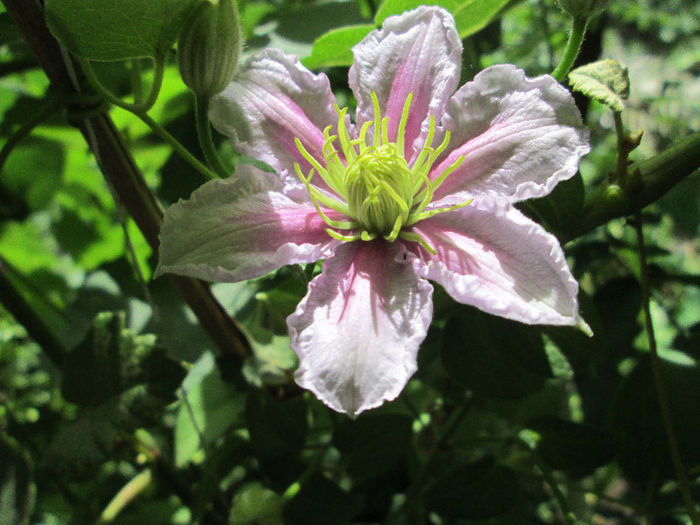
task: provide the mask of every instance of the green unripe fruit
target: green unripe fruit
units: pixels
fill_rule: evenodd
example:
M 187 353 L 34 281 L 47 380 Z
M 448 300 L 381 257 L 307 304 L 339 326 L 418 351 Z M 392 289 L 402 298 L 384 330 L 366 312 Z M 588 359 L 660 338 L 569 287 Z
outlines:
M 178 60 L 180 75 L 186 85 L 198 96 L 210 97 L 222 91 L 228 84 L 234 75 L 241 51 L 243 39 L 239 16 L 233 0 L 206 0 L 195 12 L 191 20 L 181 31 L 178 43 Z
M 604 10 L 607 6 L 609 0 L 557 0 L 562 9 L 573 18 L 586 20 L 600 11 Z

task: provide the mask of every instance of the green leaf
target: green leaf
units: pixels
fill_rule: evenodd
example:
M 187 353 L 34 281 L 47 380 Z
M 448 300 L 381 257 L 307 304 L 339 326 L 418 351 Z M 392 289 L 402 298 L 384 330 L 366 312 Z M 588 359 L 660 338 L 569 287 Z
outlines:
M 109 458 L 120 431 L 126 431 L 128 422 L 127 414 L 119 403 L 118 398 L 113 398 L 94 408 L 84 408 L 78 418 L 73 422 L 61 426 L 52 438 L 45 459 L 50 473 L 60 479 L 81 480 L 94 479 L 96 469 Z
M 7 191 L 13 198 L 26 204 L 31 210 L 37 210 L 47 205 L 54 196 L 61 183 L 61 177 L 65 163 L 66 153 L 64 145 L 56 141 L 33 136 L 24 139 L 19 147 L 15 148 L 7 159 L 2 171 L 2 180 L 3 190 Z M 7 118 L 12 118 L 11 111 L 8 112 Z M 18 104 L 21 109 L 24 104 Z M 25 114 L 28 108 L 23 108 Z
M 36 489 L 32 480 L 31 463 L 26 453 L 13 440 L 0 433 L 0 486 L 0 522 L 4 525 L 21 525 L 28 524 L 36 498 Z
M 386 18 L 393 15 L 397 15 L 407 11 L 413 10 L 421 5 L 436 5 L 441 6 L 454 13 L 455 9 L 460 2 L 457 0 L 385 0 L 378 10 L 375 16 L 375 25 L 380 26 Z
M 64 378 L 62 388 L 62 395 L 67 401 L 87 407 L 96 407 L 123 391 L 122 377 L 119 372 L 120 364 L 120 333 L 123 327 L 123 320 L 120 316 L 109 313 L 98 314 L 93 326 L 80 344 L 67 355 L 64 366 Z
M 376 27 L 371 24 L 364 24 L 344 27 L 331 30 L 320 37 L 314 42 L 311 55 L 307 57 L 302 61 L 306 67 L 311 69 L 323 67 L 344 66 L 350 66 L 353 62 L 353 57 L 351 48 Z
M 265 488 L 262 484 L 255 482 L 245 486 L 238 492 L 234 498 L 229 518 L 229 525 L 282 525 L 282 509 L 283 505 L 282 498 L 272 490 Z
M 620 451 L 618 461 L 629 477 L 643 484 L 653 475 L 673 479 L 675 475 L 661 413 L 649 355 L 644 355 L 635 368 L 623 381 L 614 400 L 610 415 L 611 429 L 618 438 Z M 660 360 L 660 370 L 666 390 L 669 414 L 675 429 L 677 449 L 686 467 L 690 472 L 700 467 L 700 449 L 697 445 L 697 437 L 700 433 L 700 367 L 696 364 L 689 366 L 678 365 L 665 360 Z
M 76 55 L 91 60 L 108 61 L 142 57 L 162 58 L 175 42 L 180 29 L 192 12 L 204 0 L 150 0 L 146 2 L 142 0 L 46 0 L 46 16 L 49 27 L 58 40 Z
M 591 473 L 597 468 L 610 462 L 617 453 L 616 443 L 608 431 L 589 424 L 566 421 L 553 416 L 546 416 L 529 422 L 528 426 L 539 433 L 541 438 L 537 446 L 537 451 L 543 460 L 552 468 L 567 471 L 575 477 L 581 477 Z
M 365 23 L 366 19 L 361 15 L 356 2 L 342 2 L 333 1 L 329 2 L 300 3 L 302 5 L 291 4 L 287 7 L 279 7 L 265 17 L 265 27 L 275 28 L 261 35 L 267 38 L 266 47 L 273 47 L 281 50 L 289 54 L 294 54 L 300 57 L 311 55 L 313 42 L 326 33 L 337 28 Z
M 496 18 L 501 11 L 508 6 L 511 0 L 386 0 L 377 12 L 375 18 L 375 22 L 378 27 L 388 16 L 395 15 L 414 9 L 421 5 L 439 5 L 452 12 L 460 38 L 464 39 L 482 29 Z
M 52 438 L 48 453 L 48 461 L 55 473 L 62 476 L 79 478 L 94 475 L 94 469 L 108 458 L 119 434 L 160 421 L 164 407 L 174 399 L 174 392 L 184 376 L 184 371 L 180 365 L 168 357 L 153 335 L 138 335 L 124 328 L 124 314 L 104 312 L 97 316 L 87 335 L 75 349 L 68 353 L 63 364 L 63 382 L 61 391 L 65 399 L 79 406 L 77 420 L 60 427 Z
M 574 91 L 578 91 L 593 99 L 602 103 L 619 112 L 624 109 L 624 102 L 628 97 L 630 88 L 628 70 L 612 59 L 604 59 L 577 68 L 569 73 L 569 80 Z
M 103 312 L 97 315 L 92 327 L 81 343 L 67 355 L 64 366 L 64 377 L 62 393 L 66 400 L 87 407 L 96 407 L 136 386 L 145 385 L 149 393 L 167 401 L 173 401 L 173 393 L 184 377 L 184 371 L 180 365 L 168 357 L 162 347 L 156 345 L 155 337 L 151 335 L 138 335 L 124 328 L 124 317 L 122 313 Z
M 287 461 L 299 453 L 304 445 L 308 427 L 306 416 L 306 405 L 301 397 L 280 401 L 273 400 L 269 395 L 261 391 L 254 391 L 249 394 L 246 409 L 246 419 L 250 435 L 251 445 L 256 455 L 262 460 L 273 459 L 283 459 Z
M 514 399 L 536 391 L 542 386 L 546 378 L 551 377 L 551 371 L 540 333 L 536 328 L 483 313 L 473 308 L 464 307 L 447 322 L 442 352 L 442 359 L 446 372 L 468 389 L 479 395 L 500 399 Z
M 464 39 L 482 29 L 495 19 L 509 4 L 512 0 L 469 0 L 461 2 L 457 1 L 453 12 L 458 31 L 461 39 Z
M 580 217 L 584 203 L 584 185 L 582 176 L 578 173 L 573 177 L 556 185 L 553 191 L 545 197 L 527 201 L 523 203 L 526 213 L 532 211 L 547 230 L 559 237 L 567 234 L 570 226 Z
M 229 427 L 240 421 L 243 413 L 245 398 L 232 387 L 221 379 L 215 365 L 215 360 L 211 352 L 205 352 L 193 367 L 182 384 L 188 398 L 179 408 L 175 429 L 175 466 L 182 467 L 192 460 L 201 448 L 203 438 L 205 446 L 210 444 L 223 435 Z
M 484 519 L 502 514 L 509 510 L 515 504 L 518 494 L 518 483 L 515 472 L 508 468 L 497 464 L 489 456 L 478 461 L 464 465 L 458 466 L 443 474 L 439 478 L 426 492 L 425 499 L 428 508 L 444 516 L 457 518 L 478 519 Z
M 289 525 L 345 525 L 351 522 L 351 518 L 357 511 L 358 506 L 354 498 L 340 489 L 335 483 L 317 473 L 305 482 L 298 493 L 284 508 L 284 524 Z
M 333 435 L 333 442 L 340 452 L 350 474 L 359 479 L 365 479 L 389 472 L 395 469 L 400 459 L 410 450 L 412 435 L 412 423 L 411 418 L 397 414 L 391 414 L 381 415 L 372 413 L 363 415 L 355 421 L 347 420 L 339 425 Z

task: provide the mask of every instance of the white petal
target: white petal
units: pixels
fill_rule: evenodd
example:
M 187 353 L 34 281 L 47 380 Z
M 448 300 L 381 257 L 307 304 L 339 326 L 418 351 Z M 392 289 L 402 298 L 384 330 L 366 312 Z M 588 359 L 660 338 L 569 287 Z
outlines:
M 354 417 L 360 413 L 397 397 L 415 370 L 417 349 L 426 335 L 432 316 L 432 285 L 416 276 L 412 267 L 403 259 L 400 245 L 376 241 L 368 242 L 359 241 L 340 246 L 333 257 L 324 263 L 323 272 L 310 283 L 308 293 L 288 320 L 292 346 L 301 362 L 295 377 L 300 386 L 310 390 L 329 407 Z
M 576 173 L 580 158 L 589 151 L 588 130 L 583 126 L 580 114 L 569 92 L 548 75 L 530 79 L 525 76 L 523 71 L 511 65 L 498 65 L 485 69 L 455 93 L 448 105 L 443 121 L 444 127 L 452 132 L 449 146 L 440 165 L 435 166 L 431 176 L 435 177 L 461 156 L 465 157 L 460 167 L 451 174 L 436 194 L 435 200 L 462 191 L 472 195 L 493 192 L 507 196 L 512 202 L 547 195 L 559 181 L 570 178 Z
M 578 286 L 569 269 L 562 250 L 556 238 L 536 223 L 527 218 L 504 199 L 476 199 L 465 208 L 436 215 L 417 224 L 414 229 L 424 237 L 438 252 L 434 256 L 419 248 L 422 260 L 416 260 L 416 271 L 441 284 L 457 301 L 475 306 L 486 312 L 530 324 L 574 325 L 579 322 L 577 298 Z
M 324 74 L 315 75 L 301 65 L 297 58 L 273 49 L 267 49 L 249 60 L 223 92 L 212 98 L 209 116 L 216 129 L 232 138 L 235 149 L 270 165 L 283 178 L 289 175 L 294 183 L 296 179 L 293 168 L 294 162 L 298 162 L 306 175 L 311 167 L 297 149 L 294 139 L 299 138 L 311 155 L 318 160 L 322 160 L 323 131 L 326 127 L 337 123 L 337 115 L 333 106 L 336 101 L 327 78 Z
M 412 91 L 413 97 L 405 134 L 406 156 L 409 160 L 412 153 L 410 148 L 419 134 L 427 132 L 428 116 L 433 113 L 438 123 L 450 95 L 454 92 L 459 80 L 462 46 L 451 14 L 442 8 L 421 6 L 417 9 L 401 15 L 389 17 L 384 21 L 382 30 L 372 32 L 353 48 L 354 62 L 349 74 L 349 83 L 357 98 L 358 104 L 357 122 L 359 128 L 363 123 L 374 119 L 371 91 L 376 93 L 383 116 L 389 116 L 389 140 L 394 140 L 406 98 Z
M 279 181 L 272 175 L 248 166 L 238 166 L 233 178 L 212 180 L 195 191 L 189 200 L 181 200 L 167 210 L 160 235 L 160 259 L 156 274 L 173 273 L 214 281 L 237 281 L 257 277 L 287 264 L 312 262 L 330 255 L 339 242 L 333 239 L 325 232 L 326 224 L 318 215 L 312 203 L 296 203 L 280 192 L 264 188 L 279 186 Z

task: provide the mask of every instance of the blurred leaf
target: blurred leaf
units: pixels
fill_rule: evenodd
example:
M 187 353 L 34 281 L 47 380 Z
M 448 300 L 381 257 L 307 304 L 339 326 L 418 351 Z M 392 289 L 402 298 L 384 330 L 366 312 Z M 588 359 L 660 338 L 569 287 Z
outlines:
M 590 63 L 575 69 L 569 73 L 569 80 L 574 91 L 578 91 L 593 99 L 605 104 L 615 111 L 619 112 L 624 110 L 624 101 L 629 97 L 629 77 L 627 68 L 610 59 L 605 59 L 596 62 Z
M 320 475 L 314 475 L 304 483 L 297 495 L 284 506 L 284 525 L 345 525 L 350 523 L 350 518 L 355 514 L 357 507 L 355 499 L 341 490 L 335 483 Z
M 376 13 L 375 22 L 377 26 L 381 25 L 388 16 L 400 14 L 406 11 L 414 9 L 421 5 L 440 5 L 453 13 L 460 38 L 464 39 L 482 29 L 487 25 L 509 4 L 511 0 L 386 0 Z
M 474 519 L 485 519 L 505 513 L 514 505 L 519 492 L 517 479 L 514 471 L 506 467 L 496 464 L 490 456 L 478 461 L 464 465 L 454 467 L 443 474 L 439 478 L 426 492 L 425 497 L 426 505 L 429 509 L 447 517 Z
M 306 67 L 312 69 L 324 67 L 341 66 L 350 66 L 353 62 L 353 56 L 351 48 L 366 36 L 375 26 L 371 24 L 366 24 L 362 25 L 347 26 L 331 30 L 317 39 L 314 43 L 311 54 L 302 61 Z
M 129 423 L 127 413 L 121 405 L 118 398 L 112 398 L 97 406 L 83 409 L 77 419 L 73 422 L 62 425 L 51 438 L 51 442 L 44 458 L 45 467 L 54 476 L 71 481 L 94 479 L 96 469 L 108 459 L 114 447 L 119 431 L 126 431 Z
M 545 462 L 551 467 L 558 470 L 564 470 L 576 477 L 580 477 L 590 474 L 597 468 L 610 462 L 617 453 L 616 443 L 610 433 L 603 429 L 588 424 L 571 422 L 551 416 L 533 420 L 528 423 L 528 427 L 539 433 L 541 438 L 537 446 L 537 452 Z
M 120 371 L 120 338 L 123 327 L 123 320 L 120 316 L 105 312 L 97 317 L 92 328 L 82 342 L 67 355 L 64 366 L 64 376 L 62 388 L 62 396 L 70 402 L 89 407 L 94 407 L 99 405 L 122 392 L 124 388 Z
M 273 459 L 289 459 L 298 455 L 304 445 L 308 429 L 306 417 L 306 405 L 302 397 L 298 397 L 282 401 L 273 400 L 269 395 L 261 391 L 254 391 L 249 393 L 246 408 L 246 417 L 247 425 L 250 435 L 251 446 L 256 455 L 262 460 Z
M 228 521 L 229 525 L 283 525 L 282 514 L 283 503 L 282 499 L 278 494 L 259 483 L 252 483 L 245 486 L 238 492 L 234 498 Z
M 4 525 L 24 525 L 29 523 L 35 503 L 36 491 L 32 477 L 32 467 L 27 454 L 22 451 L 19 445 L 2 433 L 0 433 L 0 487 L 0 522 Z
M 539 330 L 532 327 L 483 313 L 473 308 L 461 308 L 458 314 L 450 318 L 446 327 L 442 353 L 442 359 L 447 373 L 460 382 L 463 386 L 479 395 L 503 399 L 517 398 L 538 390 L 551 374 L 548 360 Z
M 152 424 L 160 419 L 164 406 L 174 400 L 174 392 L 184 376 L 183 368 L 168 357 L 152 335 L 138 335 L 124 328 L 124 316 L 120 313 L 105 312 L 98 315 L 87 335 L 77 347 L 67 354 L 63 364 L 63 381 L 61 392 L 66 400 L 79 405 L 80 409 L 76 420 L 61 427 L 52 439 L 48 454 L 51 469 L 63 476 L 71 478 L 89 477 L 92 471 L 109 456 L 119 433 Z
M 261 40 L 265 41 L 265 47 L 271 47 L 280 49 L 289 54 L 293 54 L 302 57 L 307 56 L 311 53 L 313 42 L 327 32 L 339 27 L 358 24 L 367 22 L 360 13 L 356 2 L 331 2 L 302 3 L 279 7 L 264 18 L 263 23 L 258 29 Z M 259 32 L 262 27 L 270 28 L 267 32 Z M 255 44 L 253 39 L 249 44 Z
M 2 182 L 3 188 L 12 193 L 14 198 L 23 199 L 31 210 L 37 210 L 46 206 L 51 200 L 60 186 L 65 159 L 64 145 L 56 141 L 33 136 L 24 139 L 19 146 L 13 150 L 2 169 Z
M 336 429 L 333 435 L 333 442 L 343 456 L 343 460 L 349 473 L 356 478 L 362 480 L 386 473 L 395 469 L 401 458 L 408 454 L 412 445 L 412 421 L 410 417 L 397 414 L 374 414 L 370 413 L 361 415 L 356 421 L 345 420 Z
M 64 376 L 62 394 L 68 401 L 87 407 L 95 407 L 137 385 L 145 384 L 151 393 L 167 401 L 173 401 L 173 393 L 184 377 L 184 372 L 181 366 L 166 356 L 164 350 L 156 345 L 155 337 L 150 335 L 137 335 L 124 328 L 124 315 L 105 312 L 98 315 L 84 340 L 66 356 L 63 372 Z
M 0 15 L 0 43 L 4 44 L 15 41 L 22 40 L 22 35 L 14 22 L 8 13 L 2 12 Z
M 108 61 L 142 57 L 162 58 L 175 42 L 178 32 L 187 19 L 202 0 L 150 0 L 146 2 L 139 0 L 47 0 L 46 5 L 46 14 L 49 27 L 59 41 L 78 56 L 91 60 Z
M 673 347 L 685 352 L 700 362 L 700 322 L 693 325 L 684 332 L 677 335 L 673 342 Z
M 658 398 L 653 378 L 649 355 L 641 357 L 635 369 L 623 380 L 611 410 L 611 428 L 619 440 L 619 463 L 630 477 L 644 483 L 657 472 L 669 479 L 673 479 L 674 473 L 660 411 Z M 700 466 L 700 449 L 697 445 L 697 437 L 700 433 L 700 367 L 696 364 L 692 366 L 681 366 L 661 359 L 661 372 L 668 398 L 670 415 L 675 429 L 678 451 L 686 468 L 691 471 Z
M 387 17 L 400 14 L 406 11 L 412 10 L 421 5 L 437 5 L 445 8 L 454 13 L 456 6 L 460 3 L 459 0 L 385 0 L 378 9 L 375 16 L 375 24 L 378 26 L 382 25 L 384 21 Z
M 183 384 L 187 401 L 182 403 L 178 411 L 175 429 L 175 466 L 184 467 L 202 447 L 202 438 L 206 444 L 210 444 L 223 435 L 226 430 L 232 426 L 241 423 L 244 407 L 244 397 L 221 379 L 215 365 L 215 359 L 209 351 L 202 355 L 189 372 Z
M 458 31 L 461 39 L 464 39 L 482 29 L 495 19 L 500 12 L 507 7 L 512 0 L 455 0 L 455 9 L 453 12 Z

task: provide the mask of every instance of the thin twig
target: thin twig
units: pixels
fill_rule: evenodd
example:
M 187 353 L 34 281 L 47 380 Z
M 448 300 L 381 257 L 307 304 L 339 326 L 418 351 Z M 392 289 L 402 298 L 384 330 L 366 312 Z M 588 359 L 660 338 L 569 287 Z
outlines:
M 700 517 L 693 501 L 689 480 L 681 460 L 674 428 L 670 413 L 668 397 L 663 379 L 650 309 L 650 298 L 649 281 L 641 210 L 635 214 L 634 223 L 638 244 L 642 294 L 642 305 L 644 316 L 644 324 L 650 351 L 652 371 L 662 418 L 671 457 L 680 493 L 693 525 L 700 525 Z

